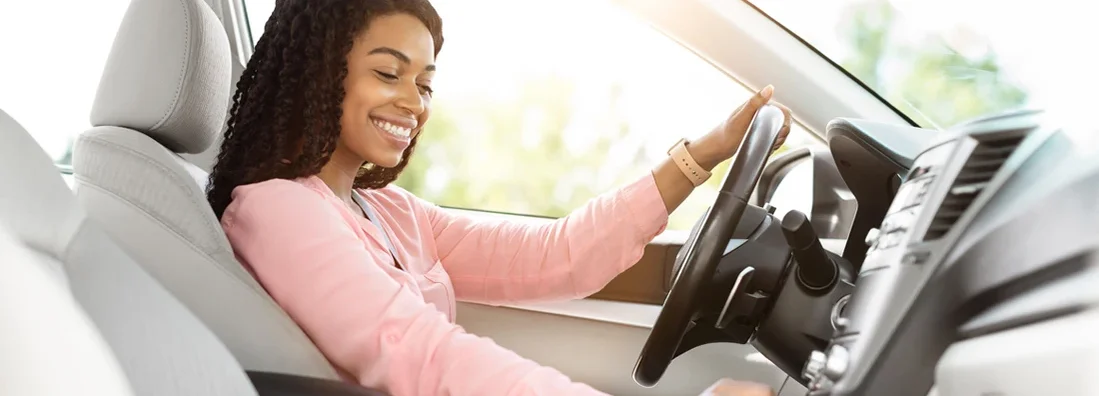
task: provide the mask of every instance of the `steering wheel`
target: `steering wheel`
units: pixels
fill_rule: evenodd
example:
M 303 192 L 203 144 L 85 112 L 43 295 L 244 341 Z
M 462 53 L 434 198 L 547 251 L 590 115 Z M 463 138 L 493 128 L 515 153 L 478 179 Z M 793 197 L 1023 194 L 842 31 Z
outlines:
M 656 384 L 677 354 L 677 350 L 704 302 L 702 296 L 716 269 L 725 249 L 742 217 L 778 137 L 784 121 L 784 114 L 777 106 L 764 105 L 756 113 L 734 157 L 727 177 L 723 183 L 715 202 L 707 212 L 701 224 L 693 230 L 683 248 L 686 252 L 675 265 L 680 269 L 676 274 L 661 311 L 641 352 L 634 370 L 634 379 L 640 385 L 650 387 Z

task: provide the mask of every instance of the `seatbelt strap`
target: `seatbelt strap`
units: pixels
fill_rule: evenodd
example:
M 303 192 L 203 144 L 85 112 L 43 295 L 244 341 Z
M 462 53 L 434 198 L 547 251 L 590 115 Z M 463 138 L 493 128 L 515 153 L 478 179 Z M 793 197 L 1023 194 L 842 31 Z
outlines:
M 381 223 L 376 213 L 369 204 L 368 205 L 358 192 L 353 190 L 352 193 L 352 197 L 364 212 L 369 220 L 373 223 L 382 237 L 383 241 L 392 257 L 398 268 L 403 268 L 397 259 L 397 255 L 393 245 Z

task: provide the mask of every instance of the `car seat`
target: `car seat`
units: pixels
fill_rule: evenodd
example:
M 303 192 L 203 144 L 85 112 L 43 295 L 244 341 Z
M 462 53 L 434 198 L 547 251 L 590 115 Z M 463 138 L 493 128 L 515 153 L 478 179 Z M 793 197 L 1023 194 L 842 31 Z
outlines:
M 238 262 L 204 194 L 207 173 L 179 155 L 206 151 L 222 130 L 230 97 L 231 72 L 229 44 L 224 28 L 208 5 L 202 0 L 133 0 L 121 23 L 98 87 L 91 114 L 92 128 L 79 136 L 74 146 L 73 163 L 76 196 L 91 217 L 145 269 L 215 332 L 246 369 L 336 379 L 338 374 L 311 341 Z

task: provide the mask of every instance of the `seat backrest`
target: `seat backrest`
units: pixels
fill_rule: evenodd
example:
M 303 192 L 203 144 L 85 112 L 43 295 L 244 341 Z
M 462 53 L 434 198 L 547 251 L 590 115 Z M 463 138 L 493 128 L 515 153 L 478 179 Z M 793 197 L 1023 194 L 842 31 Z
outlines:
M 61 266 L 50 257 L 34 254 L 0 225 L 0 324 L 0 387 L 0 395 L 64 396 L 82 394 L 127 396 L 132 394 L 120 367 L 104 340 L 73 299 L 68 290 L 64 274 L 53 270 Z M 63 380 L 59 380 L 59 373 L 63 373 Z
M 31 136 L 4 112 L 0 111 L 0 183 L 7 187 L 0 191 L 0 222 L 44 264 L 53 263 L 52 271 L 59 283 L 65 278 L 73 296 L 97 328 L 117 358 L 135 395 L 203 395 L 246 396 L 255 394 L 250 381 L 229 351 L 208 328 L 140 267 L 85 215 L 52 161 Z M 58 371 L 52 373 L 58 381 L 67 381 L 68 372 Z M 55 359 L 68 359 L 64 354 Z
M 204 194 L 207 172 L 179 156 L 183 153 L 200 153 L 208 148 L 222 129 L 230 99 L 231 65 L 227 34 L 204 0 L 133 0 L 117 33 L 100 82 L 91 115 L 92 128 L 77 138 L 73 156 L 76 196 L 88 213 L 144 268 L 210 327 L 225 343 L 246 369 L 338 379 L 336 372 L 310 340 L 238 262 Z

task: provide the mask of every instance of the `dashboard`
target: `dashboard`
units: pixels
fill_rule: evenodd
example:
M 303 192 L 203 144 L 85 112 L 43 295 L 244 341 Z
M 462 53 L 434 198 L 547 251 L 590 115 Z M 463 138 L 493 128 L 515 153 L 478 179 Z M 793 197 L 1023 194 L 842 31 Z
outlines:
M 1084 303 L 1016 314 L 1001 312 L 996 320 L 981 317 L 1014 299 L 1083 273 L 1093 257 L 1099 236 L 1099 157 L 1096 147 L 1076 144 L 1075 137 L 1097 132 L 1064 130 L 1042 112 L 1026 111 L 973 121 L 942 133 L 911 128 L 901 129 L 851 120 L 839 120 L 829 126 L 828 139 L 839 170 L 860 205 L 844 254 L 857 267 L 856 287 L 833 321 L 834 332 L 825 349 L 811 353 L 802 373 L 810 395 L 926 395 L 936 383 L 936 364 L 951 345 L 975 337 L 1065 315 L 1084 309 Z M 985 332 L 972 331 L 974 320 L 982 321 Z

